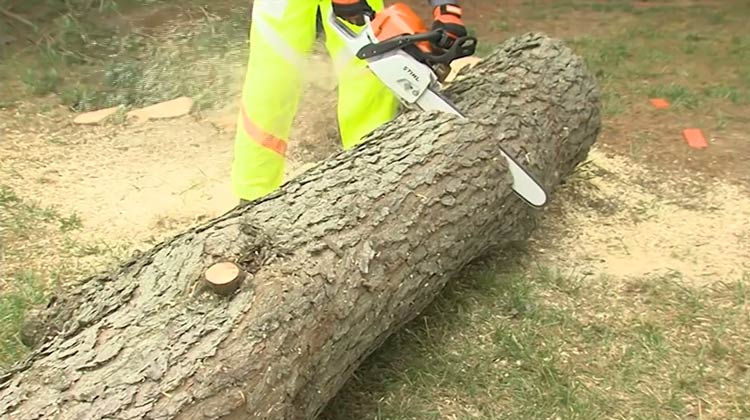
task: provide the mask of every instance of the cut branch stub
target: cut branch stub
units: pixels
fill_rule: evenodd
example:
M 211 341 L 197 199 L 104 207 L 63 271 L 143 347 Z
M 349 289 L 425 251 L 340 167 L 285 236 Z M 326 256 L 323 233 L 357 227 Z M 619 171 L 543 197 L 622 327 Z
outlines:
M 213 291 L 221 295 L 229 295 L 237 289 L 243 277 L 243 273 L 239 266 L 229 261 L 214 264 L 206 270 L 204 276 L 206 281 Z

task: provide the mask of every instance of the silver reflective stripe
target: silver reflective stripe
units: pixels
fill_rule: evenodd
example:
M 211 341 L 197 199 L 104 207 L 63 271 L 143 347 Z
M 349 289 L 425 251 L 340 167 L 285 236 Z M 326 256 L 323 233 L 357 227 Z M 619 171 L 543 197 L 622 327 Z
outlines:
M 344 71 L 347 70 L 347 77 L 357 78 L 371 74 L 371 71 L 365 63 L 359 62 L 351 52 L 346 48 L 342 48 L 340 52 L 335 55 L 332 59 L 334 70 L 339 78 L 341 77 Z
M 275 29 L 260 15 L 256 15 L 253 22 L 258 32 L 271 47 L 288 62 L 292 65 L 300 69 L 304 67 L 306 61 L 304 55 L 293 48 L 282 38 L 277 33 Z
M 270 16 L 276 19 L 281 19 L 286 11 L 288 4 L 289 0 L 255 0 L 253 7 L 253 14 L 257 12 L 261 12 Z
M 355 56 L 346 48 L 341 48 L 341 50 L 334 56 L 332 60 L 335 71 L 340 74 L 343 70 L 352 60 Z

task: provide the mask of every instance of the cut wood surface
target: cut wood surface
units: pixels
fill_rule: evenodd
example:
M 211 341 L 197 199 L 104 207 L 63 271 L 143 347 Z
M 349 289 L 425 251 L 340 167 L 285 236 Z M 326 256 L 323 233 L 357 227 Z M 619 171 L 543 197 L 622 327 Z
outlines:
M 335 155 L 286 184 L 279 191 L 190 230 L 138 256 L 111 273 L 89 279 L 49 305 L 45 319 L 46 333 L 31 356 L 0 378 L 0 419 L 313 419 L 360 365 L 386 338 L 424 309 L 458 271 L 490 250 L 527 237 L 543 212 L 529 207 L 512 193 L 509 171 L 498 151 L 500 143 L 552 191 L 586 156 L 600 130 L 600 102 L 595 82 L 580 58 L 559 41 L 537 34 L 528 34 L 507 41 L 448 88 L 446 94 L 471 117 L 468 121 L 437 113 L 406 112 L 373 133 L 361 147 Z M 205 273 L 214 263 L 233 261 L 245 275 L 236 292 L 222 297 L 206 286 Z
M 233 292 L 239 287 L 239 283 L 242 279 L 242 271 L 238 265 L 230 261 L 226 261 L 217 263 L 208 268 L 204 275 L 207 282 L 212 288 L 216 292 L 222 295 L 227 295 Z

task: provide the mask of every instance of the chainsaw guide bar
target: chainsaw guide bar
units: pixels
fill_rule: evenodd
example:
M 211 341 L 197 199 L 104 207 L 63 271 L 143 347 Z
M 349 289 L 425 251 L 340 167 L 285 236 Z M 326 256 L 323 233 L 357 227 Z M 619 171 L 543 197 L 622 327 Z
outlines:
M 353 55 L 366 61 L 369 68 L 407 107 L 420 109 L 424 111 L 439 111 L 467 118 L 451 101 L 440 93 L 439 86 L 450 70 L 449 65 L 453 60 L 474 54 L 477 40 L 473 36 L 456 39 L 448 50 L 441 51 L 430 44 L 442 39 L 445 35 L 442 31 L 428 31 L 421 19 L 406 5 L 398 3 L 384 9 L 372 19 L 366 15 L 364 29 L 358 34 L 348 27 L 332 13 L 328 16 L 332 27 L 345 42 L 348 49 Z M 500 154 L 507 160 L 509 169 L 513 178 L 513 189 L 517 196 L 533 207 L 542 207 L 547 201 L 547 193 L 537 180 L 500 146 Z

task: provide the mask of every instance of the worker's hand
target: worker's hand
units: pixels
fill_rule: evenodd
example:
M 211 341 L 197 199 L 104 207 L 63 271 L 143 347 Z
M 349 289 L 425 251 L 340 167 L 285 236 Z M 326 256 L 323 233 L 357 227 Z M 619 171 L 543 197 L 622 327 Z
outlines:
M 433 12 L 434 21 L 432 27 L 433 30 L 442 29 L 444 33 L 443 39 L 436 43 L 438 47 L 445 49 L 450 48 L 456 39 L 466 36 L 468 34 L 462 20 L 462 10 L 460 6 L 456 4 L 446 4 L 435 8 Z
M 366 15 L 373 19 L 374 15 L 374 11 L 367 2 L 366 0 L 332 0 L 334 14 L 338 17 L 343 19 L 355 25 L 362 26 L 365 24 L 364 17 Z

